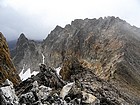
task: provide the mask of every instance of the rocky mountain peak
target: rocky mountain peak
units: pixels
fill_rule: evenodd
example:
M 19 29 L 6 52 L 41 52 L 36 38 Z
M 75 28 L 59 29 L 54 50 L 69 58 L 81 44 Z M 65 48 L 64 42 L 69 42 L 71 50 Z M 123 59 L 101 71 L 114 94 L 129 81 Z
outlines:
M 28 40 L 24 34 L 22 33 L 18 39 L 17 43 L 17 47 L 18 46 L 24 45 L 23 44 L 28 42 Z
M 18 38 L 21 39 L 27 39 L 25 35 L 23 34 L 25 33 L 21 33 L 20 37 Z
M 39 43 L 33 40 L 28 40 L 28 38 L 26 38 L 26 36 L 22 33 L 18 39 L 16 46 L 16 48 L 15 49 L 11 51 L 11 56 L 12 54 L 13 61 L 15 65 L 18 70 L 18 72 L 22 71 L 22 70 L 24 71 L 25 69 L 25 71 L 30 68 L 31 68 L 31 72 L 32 70 L 36 70 L 36 68 L 34 69 L 31 67 L 35 67 L 35 64 L 38 69 L 38 64 L 41 63 L 42 63 L 42 56 L 41 49 L 42 51 L 41 47 L 41 43 Z M 31 63 L 32 61 L 32 65 Z M 19 64 L 20 62 L 20 66 Z
M 5 38 L 1 32 L 0 34 L 0 84 L 1 84 L 7 79 L 8 79 L 14 83 L 14 85 L 17 85 L 20 81 L 20 79 L 18 75 L 14 65 L 13 64 L 11 59 L 10 56 L 8 45 Z
M 106 17 L 103 18 L 101 16 L 99 19 L 93 18 L 95 19 L 91 19 L 85 18 L 87 19 L 75 19 L 75 20 L 71 22 L 71 27 L 74 27 L 78 29 L 86 27 L 88 25 L 93 25 L 99 27 L 100 26 L 107 25 L 111 26 L 113 24 L 120 22 L 126 22 L 122 20 L 118 17 L 110 16 Z
M 51 30 L 51 32 L 45 40 L 46 41 L 44 42 L 48 42 L 46 40 L 48 40 L 48 41 L 52 39 L 54 38 L 52 37 L 58 37 L 56 36 L 60 34 L 59 33 L 63 30 L 63 28 L 57 25 L 54 29 L 52 32 Z M 48 38 L 49 39 L 47 39 L 47 38 Z
M 64 29 L 62 27 L 57 25 L 54 29 L 55 30 L 51 31 L 51 35 L 52 34 L 54 33 L 57 34 L 62 30 Z
M 54 30 L 55 32 L 55 30 L 59 30 L 63 29 L 61 26 L 57 25 Z
M 139 63 L 140 55 L 140 37 L 139 32 L 140 34 L 140 29 L 132 26 L 125 21 L 117 17 L 108 17 L 102 18 L 102 17 L 98 19 L 77 19 L 71 22 L 73 23 L 67 25 L 63 28 L 59 26 L 56 27 L 38 47 L 32 47 L 36 49 L 31 51 L 30 47 L 22 47 L 22 49 L 16 52 L 14 57 L 14 61 L 17 67 L 21 69 L 24 64 L 32 65 L 32 69 L 36 69 L 39 62 L 43 62 L 48 66 L 53 68 L 62 67 L 60 73 L 63 79 L 67 81 L 72 81 L 75 77 L 80 78 L 87 70 L 89 74 L 87 76 L 93 73 L 94 76 L 113 85 L 117 90 L 126 94 L 125 96 L 129 96 L 129 98 L 135 101 L 140 102 L 140 96 L 139 98 L 140 90 L 140 61 Z M 21 55 L 24 51 L 23 58 L 19 60 Z M 32 46 L 34 42 L 27 41 L 30 42 Z M 91 80 L 93 79 L 89 79 L 89 81 Z

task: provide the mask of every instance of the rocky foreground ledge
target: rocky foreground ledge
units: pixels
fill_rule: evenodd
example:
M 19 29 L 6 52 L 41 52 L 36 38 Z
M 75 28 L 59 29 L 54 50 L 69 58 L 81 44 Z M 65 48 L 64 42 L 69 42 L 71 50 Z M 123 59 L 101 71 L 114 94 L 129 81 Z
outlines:
M 135 103 L 133 103 L 129 97 L 127 97 L 121 93 L 114 87 L 101 79 L 100 79 L 93 74 L 90 70 L 86 70 L 85 68 L 80 68 L 82 67 L 78 66 L 75 68 L 82 72 L 80 72 L 74 75 L 71 75 L 71 79 L 67 81 L 62 80 L 60 75 L 58 75 L 54 69 L 48 67 L 48 69 L 44 64 L 40 64 L 40 72 L 35 76 L 33 76 L 22 82 L 17 86 L 15 90 L 14 91 L 13 85 L 9 80 L 5 80 L 7 81 L 0 87 L 0 91 L 1 97 L 0 105 L 127 105 L 131 104 L 135 105 Z

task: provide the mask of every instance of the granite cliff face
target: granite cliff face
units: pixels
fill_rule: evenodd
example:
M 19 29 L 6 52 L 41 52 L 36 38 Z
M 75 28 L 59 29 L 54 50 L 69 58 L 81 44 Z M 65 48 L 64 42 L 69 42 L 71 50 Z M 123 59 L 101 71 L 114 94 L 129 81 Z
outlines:
M 8 79 L 13 82 L 13 83 L 15 86 L 19 84 L 20 80 L 19 76 L 18 75 L 14 65 L 13 64 L 12 60 L 11 59 L 9 50 L 6 40 L 0 31 L 0 83 L 1 85 L 4 81 L 5 82 L 6 79 Z
M 57 67 L 62 67 L 60 73 L 63 79 L 67 81 L 72 81 L 78 77 L 84 78 L 84 73 L 83 69 L 91 73 L 103 81 L 107 82 L 117 89 L 117 91 L 123 94 L 116 93 L 123 97 L 124 100 L 131 104 L 136 104 L 136 105 L 140 103 L 140 69 L 139 71 L 140 65 L 140 46 L 139 48 L 140 42 L 140 29 L 132 26 L 123 20 L 113 17 L 105 17 L 107 18 L 91 19 L 78 19 L 74 20 L 71 24 L 67 25 L 63 28 L 58 25 L 39 46 L 34 49 L 32 54 L 29 45 L 27 48 L 22 42 L 22 48 L 18 51 L 20 46 L 16 48 L 16 53 L 12 56 L 17 68 L 22 68 L 24 64 L 27 65 L 32 65 L 32 70 L 36 70 L 37 66 L 42 60 L 42 52 L 44 57 L 44 62 L 47 66 L 56 68 Z M 24 56 L 18 61 L 16 58 L 21 50 L 21 56 L 24 51 Z M 100 85 L 92 82 L 88 82 L 94 87 L 100 89 Z M 25 41 L 28 46 L 30 42 L 29 40 Z M 38 52 L 38 56 L 34 54 L 36 53 Z M 83 76 L 80 75 L 83 73 Z M 36 56 L 32 57 L 34 55 Z

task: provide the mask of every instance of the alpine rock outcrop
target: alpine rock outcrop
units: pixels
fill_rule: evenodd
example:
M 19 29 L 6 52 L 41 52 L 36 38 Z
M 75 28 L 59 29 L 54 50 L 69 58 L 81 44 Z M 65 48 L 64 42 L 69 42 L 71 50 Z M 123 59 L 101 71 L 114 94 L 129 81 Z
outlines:
M 18 40 L 16 49 L 12 51 L 13 60 L 17 69 L 21 71 L 25 67 L 30 68 L 33 70 L 38 70 L 38 64 L 43 62 L 48 67 L 54 68 L 61 67 L 60 75 L 64 81 L 72 82 L 78 80 L 79 85 L 85 81 L 86 84 L 90 84 L 91 89 L 87 89 L 86 86 L 82 88 L 88 90 L 81 93 L 85 94 L 90 93 L 89 90 L 91 90 L 98 100 L 104 101 L 108 98 L 112 100 L 115 99 L 115 103 L 126 103 L 123 105 L 132 104 L 140 104 L 140 69 L 139 71 L 140 65 L 140 29 L 136 27 L 131 25 L 125 21 L 117 17 L 104 17 L 106 18 L 92 19 L 77 19 L 71 22 L 73 23 L 67 25 L 63 28 L 58 26 L 48 35 L 46 39 L 39 43 L 29 40 L 22 34 Z M 100 99 L 100 96 L 105 97 Z M 113 91 L 113 94 L 109 93 Z M 114 105 L 111 102 L 110 105 Z M 113 99 L 110 97 L 115 97 Z

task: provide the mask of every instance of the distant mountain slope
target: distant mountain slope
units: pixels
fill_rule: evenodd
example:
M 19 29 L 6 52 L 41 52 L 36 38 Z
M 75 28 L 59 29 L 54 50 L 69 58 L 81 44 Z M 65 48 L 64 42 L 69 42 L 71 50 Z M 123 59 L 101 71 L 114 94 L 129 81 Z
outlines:
M 16 44 L 17 40 L 13 40 L 11 41 L 7 41 L 8 45 L 10 50 L 14 49 L 16 46 Z
M 64 80 L 69 80 L 74 68 L 72 58 L 76 58 L 79 63 L 85 68 L 90 69 L 98 77 L 112 84 L 117 87 L 117 89 L 129 96 L 134 100 L 140 102 L 140 95 L 139 97 L 140 91 L 140 51 L 140 29 L 130 25 L 125 21 L 118 18 L 112 17 L 105 17 L 107 18 L 91 19 L 78 19 L 74 20 L 71 24 L 67 25 L 63 28 L 58 26 L 53 30 L 43 42 L 38 45 L 33 42 L 26 39 L 23 44 L 19 39 L 19 43 L 16 48 L 16 52 L 13 56 L 14 63 L 19 70 L 21 70 L 24 64 L 32 67 L 32 70 L 36 70 L 38 63 L 42 62 L 42 53 L 45 58 L 45 64 L 51 67 L 57 67 L 62 66 L 61 75 Z M 33 44 L 34 47 L 31 47 L 29 43 Z
M 4 37 L 0 31 L 0 85 L 4 82 L 5 82 L 6 79 L 8 79 L 13 82 L 14 85 L 18 85 L 20 81 L 20 79 L 18 75 L 14 65 L 13 64 L 12 59 L 11 61 L 9 49 L 5 38 Z

